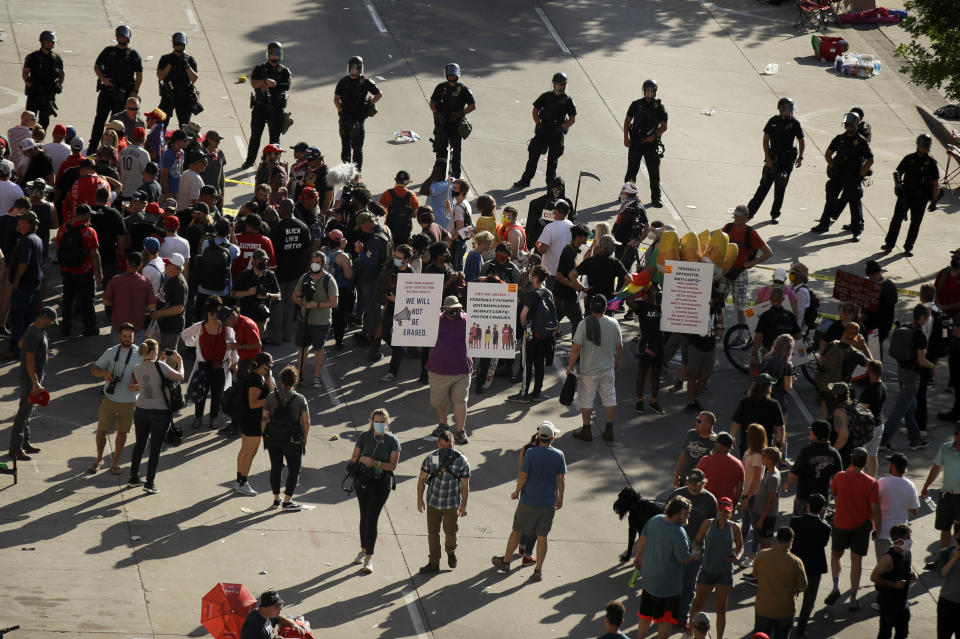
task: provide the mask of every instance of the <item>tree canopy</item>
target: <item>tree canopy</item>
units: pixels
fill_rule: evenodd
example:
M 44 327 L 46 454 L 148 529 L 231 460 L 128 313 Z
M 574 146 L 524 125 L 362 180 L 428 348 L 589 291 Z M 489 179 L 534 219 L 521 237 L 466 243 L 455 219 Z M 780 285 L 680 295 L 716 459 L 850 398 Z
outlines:
M 904 3 L 909 15 L 900 25 L 913 37 L 909 43 L 900 43 L 895 54 L 905 62 L 900 71 L 910 75 L 911 80 L 918 85 L 928 89 L 943 88 L 949 99 L 960 101 L 960 0 L 908 0 Z

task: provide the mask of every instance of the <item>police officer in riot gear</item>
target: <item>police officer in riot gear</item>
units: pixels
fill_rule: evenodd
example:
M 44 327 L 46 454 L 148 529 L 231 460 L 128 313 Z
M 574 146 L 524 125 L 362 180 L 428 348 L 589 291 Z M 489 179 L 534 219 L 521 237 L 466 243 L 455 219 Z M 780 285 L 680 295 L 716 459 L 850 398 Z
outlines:
M 190 121 L 191 116 L 202 111 L 195 86 L 198 77 L 198 68 L 196 60 L 185 52 L 187 37 L 183 32 L 175 32 L 172 37 L 173 52 L 161 56 L 158 63 L 157 74 L 161 99 L 159 106 L 168 116 L 164 124 L 168 124 L 175 110 L 180 127 Z
M 824 156 L 828 166 L 828 180 L 826 184 L 826 201 L 819 223 L 810 230 L 819 233 L 827 231 L 831 223 L 838 218 L 843 209 L 842 195 L 850 207 L 851 221 L 849 228 L 852 234 L 851 241 L 858 242 L 864 226 L 862 210 L 863 180 L 873 163 L 873 155 L 868 143 L 856 130 L 860 120 L 855 113 L 849 112 L 843 116 L 844 133 L 837 135 L 831 142 Z
M 22 73 L 27 98 L 26 109 L 37 114 L 38 124 L 45 129 L 48 128 L 50 116 L 57 116 L 56 95 L 62 92 L 62 85 L 65 76 L 62 58 L 53 51 L 57 40 L 56 32 L 45 30 L 39 36 L 40 48 L 26 56 Z
M 94 154 L 101 138 L 105 122 L 110 115 L 123 110 L 128 97 L 138 97 L 142 78 L 142 59 L 138 52 L 130 47 L 131 31 L 126 25 L 116 27 L 115 34 L 117 44 L 103 49 L 97 58 L 93 69 L 98 79 L 97 88 L 99 92 L 94 123 L 89 141 L 90 145 L 87 153 Z
M 283 56 L 283 48 L 279 42 L 274 41 L 267 45 L 267 60 L 257 65 L 250 75 L 251 87 L 254 91 L 251 97 L 251 127 L 247 157 L 241 168 L 250 168 L 256 160 L 264 127 L 268 126 L 269 143 L 278 145 L 286 117 L 285 111 L 288 94 L 291 84 L 291 71 L 280 63 Z
M 433 145 L 437 160 L 446 161 L 449 147 L 451 158 L 449 175 L 455 179 L 461 177 L 461 151 L 463 136 L 462 124 L 465 116 L 476 109 L 474 96 L 466 86 L 459 82 L 460 74 L 460 66 L 455 63 L 448 63 L 443 70 L 447 81 L 435 86 L 429 105 L 434 117 Z
M 358 171 L 362 170 L 363 158 L 363 146 L 365 135 L 364 123 L 366 118 L 371 117 L 377 112 L 374 106 L 382 97 L 382 93 L 373 81 L 363 75 L 363 59 L 359 56 L 352 56 L 348 62 L 348 75 L 339 80 L 335 89 L 334 104 L 339 114 L 339 133 L 341 141 L 341 161 L 346 162 L 355 162 Z
M 660 184 L 660 162 L 663 152 L 661 137 L 668 127 L 668 117 L 661 100 L 656 97 L 658 86 L 655 80 L 647 79 L 642 84 L 643 97 L 631 103 L 624 121 L 624 144 L 628 149 L 628 164 L 624 182 L 635 182 L 642 160 L 646 163 L 651 193 L 651 206 L 662 207 Z
M 755 215 L 769 191 L 770 187 L 774 185 L 774 199 L 771 211 L 771 224 L 778 224 L 785 192 L 792 170 L 801 166 L 805 146 L 804 135 L 800 124 L 794 117 L 794 103 L 792 99 L 785 97 L 779 100 L 777 106 L 779 115 L 771 117 L 765 125 L 762 144 L 765 158 L 760 185 L 748 205 L 750 220 Z M 799 149 L 794 146 L 794 138 L 798 141 Z
M 918 235 L 926 207 L 928 202 L 935 203 L 939 198 L 939 179 L 940 175 L 937 162 L 930 154 L 932 139 L 929 134 L 923 133 L 916 138 L 916 152 L 906 155 L 901 161 L 894 172 L 895 192 L 897 198 L 894 211 L 882 250 L 888 254 L 895 246 L 902 222 L 906 219 L 909 210 L 910 223 L 904 246 L 904 256 L 910 257 Z
M 576 108 L 571 97 L 566 94 L 567 77 L 565 73 L 559 72 L 552 77 L 553 89 L 540 95 L 533 104 L 532 118 L 535 123 L 535 133 L 528 146 L 528 160 L 521 178 L 513 184 L 513 188 L 524 188 L 529 186 L 535 173 L 540 156 L 547 152 L 546 183 L 549 187 L 556 176 L 558 161 L 564 150 L 564 136 L 576 120 Z

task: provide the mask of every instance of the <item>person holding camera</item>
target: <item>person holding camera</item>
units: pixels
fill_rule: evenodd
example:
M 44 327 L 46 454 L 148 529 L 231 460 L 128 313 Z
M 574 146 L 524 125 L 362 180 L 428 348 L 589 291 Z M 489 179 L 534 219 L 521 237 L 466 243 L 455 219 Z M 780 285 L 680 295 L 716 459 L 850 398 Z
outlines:
M 302 372 L 306 360 L 308 348 L 312 345 L 314 352 L 313 388 L 321 388 L 320 373 L 325 359 L 324 344 L 331 325 L 332 310 L 339 305 L 339 293 L 337 284 L 333 276 L 325 271 L 325 254 L 316 250 L 312 255 L 310 263 L 310 271 L 304 274 L 297 283 L 293 293 L 294 300 L 298 308 L 297 317 L 296 343 L 298 348 L 298 371 Z
M 238 307 L 241 314 L 254 320 L 257 324 L 261 335 L 264 333 L 266 325 L 270 317 L 270 310 L 273 303 L 280 300 L 281 296 L 279 284 L 275 275 L 268 267 L 268 253 L 262 249 L 256 249 L 250 261 L 250 268 L 240 273 L 236 280 L 231 296 L 238 301 Z
M 296 369 L 292 366 L 286 366 L 281 371 L 279 377 L 280 386 L 268 396 L 263 409 L 261 427 L 263 431 L 264 443 L 270 459 L 270 481 L 274 499 L 273 508 L 281 508 L 283 512 L 295 512 L 300 510 L 300 505 L 291 500 L 297 484 L 310 426 L 308 405 L 305 397 L 294 390 L 299 380 Z M 288 470 L 282 505 L 280 495 L 280 482 L 285 458 Z
M 440 548 L 439 532 L 442 524 L 445 535 L 444 549 L 447 553 L 449 568 L 455 568 L 457 564 L 456 549 L 457 545 L 458 517 L 466 517 L 469 488 L 470 467 L 467 458 L 454 448 L 454 436 L 446 429 L 438 437 L 437 443 L 438 449 L 426 457 L 422 463 L 417 485 L 417 507 L 420 513 L 427 511 L 428 563 L 419 570 L 420 574 L 431 574 L 439 572 Z M 425 501 L 424 488 L 428 488 Z
M 136 438 L 131 460 L 129 485 L 137 485 L 141 483 L 139 472 L 141 461 L 149 439 L 150 447 L 146 480 L 143 486 L 144 493 L 153 494 L 159 493 L 154 481 L 167 430 L 172 420 L 172 412 L 168 407 L 163 390 L 163 380 L 168 379 L 180 382 L 184 378 L 182 360 L 177 352 L 169 350 L 161 353 L 157 341 L 148 338 L 139 348 L 138 352 L 143 361 L 134 368 L 132 384 L 127 387 L 130 392 L 139 392 L 135 402 L 135 407 L 133 416 Z
M 393 475 L 398 465 L 401 447 L 400 442 L 394 434 L 388 431 L 390 419 L 389 412 L 384 408 L 377 408 L 371 414 L 368 430 L 362 433 L 355 446 L 347 470 L 354 476 L 358 503 L 360 510 L 360 531 L 361 549 L 352 564 L 362 564 L 362 570 L 367 573 L 374 571 L 372 559 L 377 539 L 377 525 L 380 514 L 389 496 L 391 488 L 395 486 Z
M 168 125 L 174 110 L 181 127 L 190 121 L 191 115 L 200 113 L 202 109 L 198 101 L 198 93 L 194 85 L 199 78 L 197 62 L 193 57 L 185 52 L 188 37 L 182 32 L 175 32 L 172 37 L 173 52 L 161 56 L 158 62 L 157 74 L 161 99 L 159 106 L 167 115 L 164 125 Z
M 96 377 L 100 377 L 106 381 L 99 410 L 96 438 L 97 455 L 95 460 L 88 469 L 89 474 L 96 473 L 101 466 L 108 434 L 116 427 L 117 432 L 115 440 L 113 459 L 109 471 L 115 475 L 120 475 L 119 459 L 133 423 L 135 406 L 138 393 L 129 389 L 133 384 L 133 374 L 135 367 L 141 363 L 142 359 L 134 343 L 135 327 L 130 323 L 124 323 L 119 328 L 120 343 L 107 349 L 91 367 L 91 373 Z

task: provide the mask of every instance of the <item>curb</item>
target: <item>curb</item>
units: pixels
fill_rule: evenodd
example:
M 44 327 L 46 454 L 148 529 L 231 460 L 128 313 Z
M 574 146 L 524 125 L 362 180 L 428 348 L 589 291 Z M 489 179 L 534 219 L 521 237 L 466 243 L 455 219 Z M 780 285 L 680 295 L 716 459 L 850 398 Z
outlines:
M 917 103 L 916 108 L 922 119 L 926 122 L 932 133 L 944 147 L 954 143 L 952 134 L 953 126 L 947 124 L 947 122 L 935 116 L 924 107 Z M 956 125 L 960 128 L 960 122 Z

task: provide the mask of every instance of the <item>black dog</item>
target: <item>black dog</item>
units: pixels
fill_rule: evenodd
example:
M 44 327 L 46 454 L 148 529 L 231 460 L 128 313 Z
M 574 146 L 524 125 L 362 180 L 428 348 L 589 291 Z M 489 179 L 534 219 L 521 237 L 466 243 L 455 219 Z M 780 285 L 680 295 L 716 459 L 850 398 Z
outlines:
M 627 515 L 629 527 L 627 550 L 619 558 L 621 562 L 629 561 L 633 554 L 635 540 L 649 519 L 663 512 L 662 507 L 651 501 L 642 499 L 639 493 L 629 487 L 625 487 L 620 492 L 613 506 L 614 511 L 619 517 L 621 521 Z

